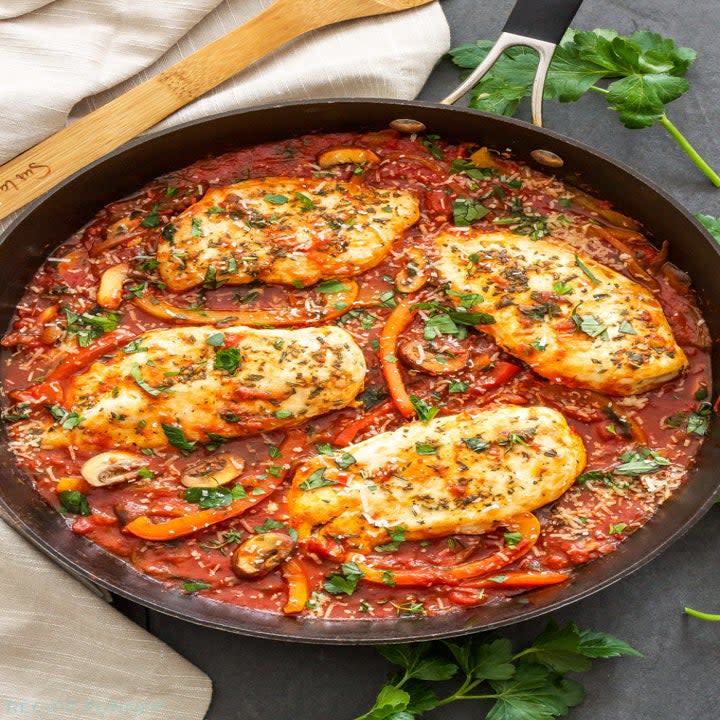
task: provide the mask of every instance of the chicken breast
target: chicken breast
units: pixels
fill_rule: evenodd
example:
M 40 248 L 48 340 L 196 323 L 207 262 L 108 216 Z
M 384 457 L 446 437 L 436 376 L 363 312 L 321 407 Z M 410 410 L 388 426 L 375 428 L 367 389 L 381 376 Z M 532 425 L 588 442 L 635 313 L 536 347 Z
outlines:
M 168 428 L 171 436 L 184 438 L 189 442 L 211 443 L 213 433 L 226 438 L 240 437 L 298 423 L 351 403 L 363 385 L 366 369 L 363 353 L 347 331 L 333 326 L 291 330 L 230 327 L 222 329 L 204 326 L 147 331 L 105 362 L 96 362 L 86 371 L 73 378 L 66 393 L 64 407 L 82 419 L 72 428 L 73 422 L 59 422 L 46 429 L 42 438 L 43 447 L 84 446 L 160 448 L 169 445 Z
M 413 194 L 394 189 L 382 189 L 325 178 L 313 179 L 286 177 L 271 177 L 249 180 L 211 190 L 199 201 L 180 214 L 163 232 L 157 251 L 160 276 L 172 291 L 183 291 L 203 283 L 212 287 L 219 283 L 244 284 L 255 280 L 285 285 L 309 286 L 323 279 L 357 275 L 380 263 L 389 252 L 393 241 L 419 218 L 418 200 Z
M 539 374 L 557 383 L 587 388 L 614 395 L 631 395 L 648 391 L 675 377 L 687 367 L 687 358 L 676 342 L 660 304 L 646 288 L 588 257 L 555 243 L 507 233 L 487 233 L 458 230 L 441 234 L 434 240 L 439 256 L 437 267 L 440 277 L 448 283 L 452 299 L 462 303 L 461 295 L 478 294 L 472 310 L 492 315 L 494 323 L 480 326 L 507 352 L 523 360 Z
M 560 413 L 550 408 L 504 405 L 470 414 L 466 413 L 439 418 L 427 423 L 413 422 L 343 449 L 344 455 L 314 457 L 297 468 L 288 497 L 289 521 L 303 539 L 314 533 L 344 540 L 345 544 L 365 552 L 388 539 L 388 529 L 403 527 L 406 539 L 415 540 L 439 537 L 455 533 L 477 533 L 486 531 L 511 516 L 533 510 L 561 496 L 585 466 L 585 450 L 582 442 Z

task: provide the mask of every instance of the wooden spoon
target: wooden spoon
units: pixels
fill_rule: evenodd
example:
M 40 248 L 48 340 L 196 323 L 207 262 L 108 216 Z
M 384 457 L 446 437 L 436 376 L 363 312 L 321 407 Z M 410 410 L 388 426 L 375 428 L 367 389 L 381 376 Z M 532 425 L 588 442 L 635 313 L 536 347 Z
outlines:
M 336 0 L 319 4 L 308 0 L 277 0 L 259 15 L 162 72 L 80 119 L 0 167 L 0 220 L 23 206 L 78 170 L 128 141 L 185 105 L 199 97 L 273 50 L 304 33 L 350 19 L 386 14 L 427 4 L 432 0 Z

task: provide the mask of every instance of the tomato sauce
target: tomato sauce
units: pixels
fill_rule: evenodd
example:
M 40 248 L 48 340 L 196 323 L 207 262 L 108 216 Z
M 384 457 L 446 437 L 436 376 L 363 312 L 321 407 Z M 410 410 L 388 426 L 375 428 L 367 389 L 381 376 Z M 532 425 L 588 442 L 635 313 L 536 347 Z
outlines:
M 709 338 L 692 292 L 682 273 L 668 264 L 633 221 L 615 213 L 606 204 L 506 156 L 495 156 L 494 167 L 485 172 L 460 172 L 477 145 L 387 131 L 359 134 L 310 135 L 248 148 L 206 159 L 153 181 L 132 196 L 109 205 L 49 257 L 26 290 L 4 344 L 3 383 L 6 394 L 36 384 L 78 349 L 78 334 L 69 331 L 67 314 L 92 311 L 99 280 L 106 269 L 126 262 L 132 270 L 124 288 L 118 326 L 131 336 L 172 324 L 147 314 L 132 303 L 134 298 L 150 292 L 179 306 L 222 310 L 302 306 L 311 290 L 257 284 L 196 289 L 176 294 L 166 291 L 156 272 L 155 249 L 163 227 L 212 188 L 246 179 L 270 176 L 328 177 L 411 191 L 420 198 L 421 220 L 404 234 L 381 264 L 357 277 L 359 296 L 349 311 L 332 321 L 349 331 L 363 350 L 368 370 L 359 405 L 328 413 L 301 424 L 304 453 L 326 444 L 343 445 L 401 426 L 406 420 L 393 408 L 381 370 L 378 342 L 384 322 L 401 296 L 395 279 L 406 266 L 408 248 L 428 249 L 431 235 L 453 224 L 454 203 L 459 197 L 480 201 L 489 212 L 472 225 L 493 231 L 499 227 L 536 238 L 552 235 L 645 285 L 655 293 L 690 364 L 688 372 L 650 392 L 626 398 L 606 397 L 591 391 L 551 384 L 499 349 L 490 336 L 471 328 L 465 337 L 443 334 L 433 340 L 432 351 L 443 363 L 461 356 L 457 368 L 439 375 L 426 372 L 416 355 L 427 347 L 425 324 L 428 314 L 420 311 L 399 339 L 401 371 L 407 389 L 445 415 L 493 403 L 540 404 L 559 409 L 584 441 L 589 459 L 585 473 L 560 499 L 536 513 L 543 527 L 539 540 L 526 554 L 493 578 L 499 587 L 394 587 L 360 583 L 351 595 L 326 590 L 327 578 L 339 572 L 338 562 L 309 551 L 300 558 L 311 589 L 305 613 L 332 619 L 443 614 L 464 606 L 500 602 L 521 590 L 502 587 L 503 571 L 568 571 L 614 550 L 684 484 L 703 436 L 710 383 Z M 288 592 L 280 568 L 256 579 L 239 579 L 231 569 L 230 556 L 241 541 L 264 530 L 288 531 L 286 484 L 242 515 L 169 542 L 148 542 L 122 530 L 134 517 L 145 516 L 162 520 L 198 511 L 178 479 L 184 468 L 213 451 L 199 450 L 191 458 L 172 448 L 147 453 L 144 477 L 100 488 L 79 483 L 92 514 L 65 513 L 69 528 L 179 592 L 197 592 L 210 600 L 281 613 Z M 29 419 L 47 417 L 46 403 L 27 408 L 20 403 L 5 410 L 18 463 L 31 474 L 38 490 L 53 508 L 62 508 L 57 489 L 62 478 L 80 478 L 79 468 L 93 453 L 81 448 L 42 449 L 18 429 Z M 426 541 L 399 542 L 395 548 L 368 557 L 384 567 L 451 566 L 498 552 L 504 544 L 502 528 L 479 536 L 458 535 Z M 244 477 L 283 463 L 273 457 L 285 434 L 284 430 L 223 442 L 221 450 L 245 459 Z M 651 448 L 671 463 L 657 472 L 619 478 L 605 472 L 619 457 L 640 447 Z M 318 167 L 318 154 L 335 147 L 367 148 L 377 154 L 381 162 Z M 430 282 L 416 296 L 430 302 L 438 291 Z M 73 375 L 56 381 L 64 388 Z

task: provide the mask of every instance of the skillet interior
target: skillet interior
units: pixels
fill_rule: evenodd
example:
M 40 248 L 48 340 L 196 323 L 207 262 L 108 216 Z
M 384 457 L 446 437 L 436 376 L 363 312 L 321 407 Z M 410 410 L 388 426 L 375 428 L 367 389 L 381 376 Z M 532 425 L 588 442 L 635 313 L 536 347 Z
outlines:
M 665 193 L 624 166 L 549 131 L 537 129 L 525 123 L 471 111 L 409 102 L 331 100 L 312 103 L 291 103 L 220 115 L 135 141 L 68 180 L 23 215 L 0 240 L 0 326 L 6 329 L 25 287 L 48 252 L 89 221 L 101 207 L 136 190 L 152 178 L 205 157 L 243 146 L 309 133 L 382 128 L 399 116 L 422 120 L 430 131 L 451 138 L 476 141 L 498 149 L 511 148 L 517 159 L 530 161 L 529 151 L 540 147 L 557 153 L 566 161 L 558 176 L 579 181 L 640 222 L 656 237 L 670 241 L 670 259 L 691 275 L 713 338 L 720 335 L 720 294 L 716 279 L 720 249 L 697 223 Z M 720 485 L 713 468 L 720 466 L 720 429 L 715 421 L 686 487 L 664 505 L 642 530 L 629 537 L 615 552 L 577 571 L 570 584 L 536 590 L 497 606 L 484 606 L 436 618 L 413 618 L 382 622 L 299 620 L 271 615 L 165 590 L 161 583 L 136 571 L 98 546 L 69 532 L 61 516 L 52 511 L 32 487 L 29 477 L 17 468 L 4 436 L 0 448 L 0 507 L 17 530 L 63 566 L 116 593 L 158 611 L 209 627 L 250 635 L 301 642 L 348 643 L 398 642 L 452 636 L 522 621 L 580 599 L 624 577 L 655 556 L 693 525 L 711 505 Z M 714 396 L 720 389 L 720 349 L 713 347 Z

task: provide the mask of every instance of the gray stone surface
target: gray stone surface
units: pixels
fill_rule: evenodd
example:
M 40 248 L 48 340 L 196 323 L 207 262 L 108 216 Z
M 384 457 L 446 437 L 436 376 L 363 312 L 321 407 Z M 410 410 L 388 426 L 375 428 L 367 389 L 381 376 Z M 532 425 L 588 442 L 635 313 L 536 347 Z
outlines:
M 716 507 L 689 533 L 650 565 L 606 590 L 555 615 L 557 620 L 575 620 L 579 625 L 615 633 L 644 652 L 646 657 L 602 662 L 583 678 L 589 695 L 583 705 L 570 712 L 572 720 L 705 720 L 720 716 L 720 624 L 704 623 L 681 615 L 684 604 L 720 613 L 720 507 Z M 303 646 L 251 639 L 203 629 L 150 612 L 147 618 L 150 629 L 213 677 L 215 695 L 207 720 L 262 720 L 350 719 L 368 708 L 389 667 L 371 648 Z M 692 86 L 690 93 L 670 106 L 669 115 L 706 157 L 720 167 L 720 90 L 719 3 L 666 0 L 587 0 L 573 25 L 580 28 L 611 27 L 625 33 L 644 28 L 660 32 L 700 51 L 700 57 L 689 75 Z M 692 211 L 720 215 L 720 190 L 714 189 L 659 128 L 639 131 L 626 131 L 603 105 L 602 98 L 592 96 L 570 105 L 550 104 L 546 109 L 546 125 L 617 157 L 658 182 Z M 442 0 L 453 32 L 453 45 L 497 36 L 513 3 L 509 0 Z M 455 69 L 445 60 L 436 70 L 420 97 L 439 100 L 458 81 Z M 442 720 L 461 720 L 485 717 L 472 702 L 459 707 L 451 706 L 428 716 Z M 503 633 L 520 642 L 536 633 L 545 623 L 544 619 L 507 628 Z M 143 612 L 132 608 L 128 611 L 142 622 Z

